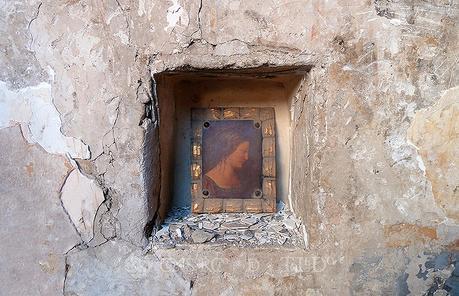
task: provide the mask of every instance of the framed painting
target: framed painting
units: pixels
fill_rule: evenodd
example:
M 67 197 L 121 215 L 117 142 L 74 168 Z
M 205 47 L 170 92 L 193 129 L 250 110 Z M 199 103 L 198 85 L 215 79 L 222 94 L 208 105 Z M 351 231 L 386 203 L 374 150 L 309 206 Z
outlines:
M 213 108 L 191 109 L 191 125 L 192 129 L 191 146 L 191 179 L 192 213 L 243 212 L 274 212 L 276 207 L 276 183 L 275 118 L 274 108 L 224 107 L 217 107 Z

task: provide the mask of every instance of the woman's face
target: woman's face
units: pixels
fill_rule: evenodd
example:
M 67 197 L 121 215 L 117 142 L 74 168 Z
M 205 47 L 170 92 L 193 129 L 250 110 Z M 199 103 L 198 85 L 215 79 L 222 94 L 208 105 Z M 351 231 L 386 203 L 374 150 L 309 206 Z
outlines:
M 249 147 L 250 145 L 248 141 L 245 141 L 238 145 L 234 151 L 230 154 L 226 160 L 226 162 L 234 168 L 240 169 L 248 159 Z

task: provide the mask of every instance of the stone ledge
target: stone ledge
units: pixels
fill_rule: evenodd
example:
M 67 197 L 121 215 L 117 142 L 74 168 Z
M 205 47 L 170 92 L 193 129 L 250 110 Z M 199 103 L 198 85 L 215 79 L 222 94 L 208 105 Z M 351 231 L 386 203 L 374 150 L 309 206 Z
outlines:
M 150 238 L 151 246 L 155 248 L 166 248 L 185 247 L 190 245 L 201 244 L 208 245 L 213 247 L 224 246 L 232 246 L 253 248 L 264 247 L 292 248 L 305 249 L 304 226 L 300 220 L 296 218 L 292 212 L 284 209 L 283 203 L 279 203 L 277 212 L 272 214 L 266 213 L 255 214 L 253 213 L 228 213 L 191 215 L 190 208 L 175 208 L 170 211 L 168 216 L 158 230 L 154 230 Z

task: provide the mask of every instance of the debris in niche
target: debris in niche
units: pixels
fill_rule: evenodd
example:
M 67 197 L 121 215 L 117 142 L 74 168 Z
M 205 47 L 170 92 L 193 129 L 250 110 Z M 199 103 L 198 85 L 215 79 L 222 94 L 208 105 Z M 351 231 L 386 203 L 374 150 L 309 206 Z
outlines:
M 300 220 L 295 217 L 291 211 L 284 209 L 284 204 L 281 200 L 277 205 L 277 212 L 273 214 L 265 213 L 253 214 L 255 213 L 229 213 L 207 214 L 191 215 L 191 210 L 188 208 L 173 208 L 159 230 L 149 238 L 153 245 L 164 248 L 172 248 L 183 245 L 190 244 L 233 245 L 245 247 L 272 246 L 304 247 L 304 241 L 302 235 L 301 228 L 302 224 Z

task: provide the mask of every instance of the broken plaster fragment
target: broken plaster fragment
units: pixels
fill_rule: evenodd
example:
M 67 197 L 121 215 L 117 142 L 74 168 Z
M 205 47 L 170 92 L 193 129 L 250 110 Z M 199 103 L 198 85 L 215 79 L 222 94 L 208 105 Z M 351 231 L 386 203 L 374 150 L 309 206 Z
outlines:
M 194 231 L 191 236 L 194 243 L 204 243 L 212 239 L 215 235 L 214 233 L 211 233 L 198 229 Z
M 7 83 L 0 81 L 0 128 L 10 127 L 19 123 L 25 139 L 32 144 L 37 143 L 49 153 L 54 154 L 69 154 L 73 158 L 90 159 L 90 152 L 88 146 L 78 139 L 72 137 L 68 137 L 62 134 L 61 129 L 62 124 L 59 113 L 52 101 L 51 86 L 49 83 L 43 82 L 37 85 L 25 87 L 17 90 L 8 89 Z
M 83 241 L 88 242 L 93 238 L 93 224 L 95 216 L 99 207 L 104 200 L 104 195 L 102 189 L 92 180 L 81 174 L 78 169 L 74 169 L 69 175 L 61 191 L 61 199 L 64 207 L 73 223 L 80 234 Z
M 186 26 L 189 24 L 189 20 L 186 12 L 183 7 L 179 4 L 178 0 L 171 0 L 172 4 L 167 10 L 167 15 L 166 17 L 168 25 L 163 29 L 167 32 L 170 29 L 175 27 L 180 20 L 180 25 Z
M 421 162 L 427 177 L 432 185 L 432 190 L 436 204 L 444 210 L 448 218 L 459 221 L 459 206 L 458 202 L 459 192 L 459 186 L 457 182 L 459 175 L 457 168 L 459 163 L 459 87 L 454 87 L 444 92 L 440 98 L 434 105 L 417 111 L 407 132 L 407 138 L 416 148 L 421 158 Z

